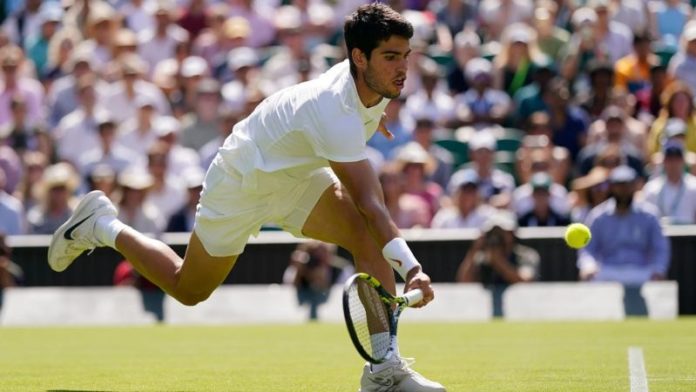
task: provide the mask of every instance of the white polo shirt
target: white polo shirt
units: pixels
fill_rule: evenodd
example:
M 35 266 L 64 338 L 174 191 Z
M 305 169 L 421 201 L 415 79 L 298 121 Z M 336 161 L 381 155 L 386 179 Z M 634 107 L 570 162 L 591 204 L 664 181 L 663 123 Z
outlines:
M 696 177 L 690 174 L 685 174 L 682 181 L 678 184 L 674 184 L 667 181 L 665 176 L 662 175 L 649 181 L 643 188 L 643 196 L 646 201 L 656 206 L 659 211 L 661 218 L 668 218 L 670 224 L 692 224 L 696 223 Z
M 249 117 L 235 125 L 232 133 L 225 141 L 215 161 L 224 169 L 233 168 L 245 177 L 243 187 L 257 185 L 245 178 L 255 170 L 271 172 L 293 169 L 293 173 L 307 173 L 316 168 L 328 166 L 328 161 L 351 162 L 367 159 L 366 142 L 375 133 L 388 99 L 383 99 L 375 106 L 367 108 L 360 102 L 347 60 L 336 65 L 316 79 L 281 90 L 264 100 Z

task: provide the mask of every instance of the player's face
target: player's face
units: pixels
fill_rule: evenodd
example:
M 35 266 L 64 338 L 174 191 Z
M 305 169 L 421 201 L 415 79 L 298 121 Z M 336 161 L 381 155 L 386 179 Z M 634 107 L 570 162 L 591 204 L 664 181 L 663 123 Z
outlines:
M 387 40 L 381 42 L 378 47 L 374 49 L 370 58 L 367 62 L 367 67 L 364 74 L 365 82 L 370 89 L 383 97 L 392 99 L 398 97 L 403 89 L 406 78 L 407 64 L 407 60 L 411 51 L 408 39 L 398 36 L 392 36 Z

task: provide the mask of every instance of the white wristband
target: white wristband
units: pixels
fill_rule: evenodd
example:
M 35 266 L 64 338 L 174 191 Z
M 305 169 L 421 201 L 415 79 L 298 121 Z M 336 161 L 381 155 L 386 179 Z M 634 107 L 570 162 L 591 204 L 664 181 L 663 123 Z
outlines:
M 384 257 L 395 271 L 406 281 L 407 275 L 414 267 L 420 266 L 419 262 L 416 259 L 406 242 L 403 238 L 397 237 L 388 242 L 383 248 L 382 253 Z

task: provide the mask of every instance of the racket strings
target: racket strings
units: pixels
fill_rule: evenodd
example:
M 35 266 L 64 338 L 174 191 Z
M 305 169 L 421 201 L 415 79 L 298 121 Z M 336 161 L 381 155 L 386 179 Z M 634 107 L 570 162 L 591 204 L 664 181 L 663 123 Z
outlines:
M 358 278 L 349 290 L 349 305 L 353 326 L 360 344 L 367 353 L 375 359 L 382 359 L 387 356 L 390 346 L 391 341 L 390 336 L 390 328 L 388 308 L 374 288 Z

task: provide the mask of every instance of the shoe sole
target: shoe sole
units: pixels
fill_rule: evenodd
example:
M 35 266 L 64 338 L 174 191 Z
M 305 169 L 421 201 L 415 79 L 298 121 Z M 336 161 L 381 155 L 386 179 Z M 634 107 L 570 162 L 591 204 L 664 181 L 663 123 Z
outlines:
M 66 231 L 74 224 L 87 216 L 95 210 L 93 209 L 89 209 L 90 204 L 100 197 L 104 195 L 104 193 L 100 191 L 92 191 L 85 196 L 80 202 L 69 219 L 57 229 L 52 238 L 48 251 L 48 262 L 50 267 L 57 272 L 61 272 L 68 268 L 74 260 L 64 266 L 55 265 L 51 262 L 52 258 L 51 256 L 55 248 L 55 244 L 60 240 L 66 240 L 64 237 Z

